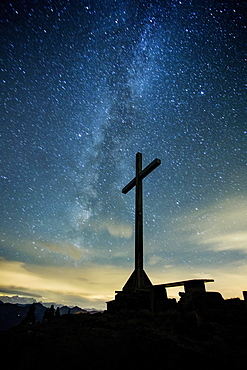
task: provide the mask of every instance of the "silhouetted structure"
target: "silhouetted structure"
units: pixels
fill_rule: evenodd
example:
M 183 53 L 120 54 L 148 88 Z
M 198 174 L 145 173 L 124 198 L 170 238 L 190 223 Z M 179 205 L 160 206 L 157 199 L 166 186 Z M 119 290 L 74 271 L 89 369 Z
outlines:
M 142 180 L 151 172 L 162 163 L 157 158 L 152 162 L 144 169 L 142 171 L 142 154 L 137 152 L 136 157 L 136 177 L 131 181 L 122 189 L 122 193 L 127 194 L 135 185 L 136 189 L 136 193 L 135 202 L 136 207 L 135 212 L 135 269 L 134 271 L 125 285 L 124 290 L 132 290 L 141 289 L 148 286 L 152 286 L 152 283 L 150 281 L 143 268 L 143 213 Z
M 60 309 L 61 308 L 57 307 L 55 313 L 55 317 L 58 318 L 61 316 L 60 313 Z
M 55 310 L 54 305 L 52 305 L 48 308 L 47 308 L 45 312 L 43 317 L 43 321 L 50 321 L 54 319 L 55 315 Z
M 22 322 L 22 324 L 32 325 L 36 323 L 35 309 L 36 311 L 35 303 L 34 303 L 30 305 L 29 308 L 28 312 L 25 318 Z
M 211 279 L 197 279 L 157 285 L 153 285 L 147 275 L 143 268 L 143 211 L 142 188 L 142 180 L 156 168 L 161 164 L 161 160 L 157 158 L 149 164 L 146 168 L 142 169 L 142 153 L 136 153 L 136 176 L 122 189 L 122 193 L 126 194 L 134 187 L 136 187 L 135 206 L 135 269 L 121 291 L 116 291 L 115 300 L 107 302 L 107 312 L 116 312 L 122 309 L 148 309 L 154 312 L 162 311 L 174 306 L 176 303 L 176 299 L 168 299 L 166 289 L 170 287 L 183 286 L 185 291 L 180 293 L 180 304 L 192 306 L 196 301 L 199 306 L 201 302 L 209 305 L 213 302 L 219 306 L 223 299 L 220 293 L 212 292 L 206 292 L 205 283 L 215 281 Z
M 245 304 L 246 310 L 247 308 L 247 291 L 243 291 L 243 293 Z
M 113 312 L 123 308 L 135 309 L 146 308 L 155 310 L 157 306 L 163 305 L 167 299 L 165 288 L 158 286 L 157 287 L 153 286 L 151 282 L 143 268 L 143 213 L 142 180 L 156 168 L 161 164 L 161 160 L 156 158 L 149 164 L 146 168 L 142 169 L 142 153 L 136 153 L 136 176 L 122 189 L 122 193 L 126 194 L 134 187 L 136 188 L 135 205 L 135 268 L 132 274 L 124 286 L 122 291 L 118 291 L 114 301 L 107 302 L 107 310 Z

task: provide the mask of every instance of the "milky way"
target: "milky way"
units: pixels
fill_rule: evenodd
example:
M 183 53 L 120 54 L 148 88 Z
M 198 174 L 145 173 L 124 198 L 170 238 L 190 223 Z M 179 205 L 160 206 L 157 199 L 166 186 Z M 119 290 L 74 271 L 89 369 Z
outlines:
M 90 1 L 77 1 L 1 1 L 2 56 L 1 79 L 1 212 L 0 221 L 1 241 L 0 254 L 3 263 L 14 262 L 23 263 L 27 271 L 30 267 L 73 268 L 78 271 L 78 279 L 83 280 L 83 268 L 90 266 L 114 266 L 114 271 L 125 269 L 131 272 L 133 267 L 134 223 L 134 191 L 124 195 L 120 191 L 135 175 L 135 154 L 142 151 L 144 167 L 157 156 L 163 164 L 144 180 L 144 237 L 146 270 L 161 271 L 165 280 L 168 269 L 180 268 L 198 275 L 234 266 L 239 269 L 246 265 L 247 240 L 246 227 L 246 151 L 247 135 L 246 112 L 246 5 L 235 1 L 116 1 L 112 0 Z M 34 287 L 16 283 L 12 291 L 5 280 L 0 289 L 4 292 L 36 292 Z

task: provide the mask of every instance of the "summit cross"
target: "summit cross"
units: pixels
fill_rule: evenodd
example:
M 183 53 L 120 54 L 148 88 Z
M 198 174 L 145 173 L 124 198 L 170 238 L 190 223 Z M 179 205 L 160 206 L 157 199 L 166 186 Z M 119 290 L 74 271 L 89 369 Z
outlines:
M 142 154 L 138 152 L 136 155 L 136 176 L 122 189 L 122 193 L 127 194 L 134 186 L 136 187 L 135 208 L 135 270 L 133 274 L 132 281 L 134 289 L 138 289 L 142 288 L 146 285 L 149 280 L 143 269 L 143 208 L 142 185 L 142 180 L 150 173 L 161 164 L 161 160 L 157 158 L 152 161 L 148 166 L 142 169 Z

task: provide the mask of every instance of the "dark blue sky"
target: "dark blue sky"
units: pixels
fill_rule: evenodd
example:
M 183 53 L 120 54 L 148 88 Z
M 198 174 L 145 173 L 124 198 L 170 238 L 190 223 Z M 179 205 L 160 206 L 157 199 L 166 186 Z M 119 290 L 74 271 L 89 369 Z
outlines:
M 43 299 L 57 300 L 101 307 L 125 283 L 133 268 L 134 238 L 134 191 L 123 196 L 121 190 L 135 175 L 135 152 L 143 152 L 143 166 L 158 156 L 163 164 L 144 180 L 144 222 L 145 268 L 151 280 L 162 283 L 174 280 L 205 276 L 215 278 L 217 287 L 227 295 L 239 294 L 245 288 L 237 284 L 246 277 L 247 236 L 246 229 L 246 149 L 247 145 L 246 96 L 246 3 L 241 1 L 124 1 L 103 0 L 99 1 L 1 1 L 1 42 L 2 46 L 1 83 L 1 211 L 0 222 L 1 240 L 0 253 L 2 269 L 0 292 L 37 296 Z

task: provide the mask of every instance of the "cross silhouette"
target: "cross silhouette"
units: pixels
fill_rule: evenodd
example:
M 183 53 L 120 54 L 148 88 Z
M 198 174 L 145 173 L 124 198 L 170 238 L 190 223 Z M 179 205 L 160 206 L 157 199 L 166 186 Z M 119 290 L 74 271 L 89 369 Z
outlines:
M 143 268 L 143 208 L 142 185 L 142 180 L 150 173 L 161 164 L 161 160 L 156 158 L 146 167 L 142 170 L 142 154 L 138 152 L 136 155 L 136 176 L 122 189 L 122 193 L 127 194 L 134 186 L 136 187 L 135 210 L 135 269 L 131 276 L 125 285 L 124 289 L 139 289 L 144 287 L 148 285 L 152 285 Z

